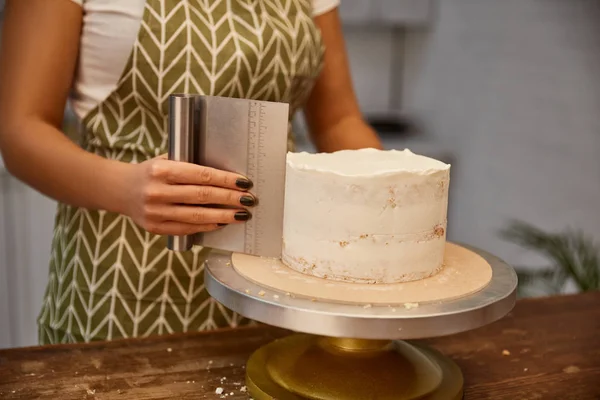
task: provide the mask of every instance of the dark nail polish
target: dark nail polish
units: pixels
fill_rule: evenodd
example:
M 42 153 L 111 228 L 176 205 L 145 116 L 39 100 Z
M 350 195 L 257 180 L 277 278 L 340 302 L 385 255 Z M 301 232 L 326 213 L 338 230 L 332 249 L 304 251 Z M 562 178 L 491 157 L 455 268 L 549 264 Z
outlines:
M 251 218 L 251 214 L 249 212 L 245 211 L 238 211 L 240 212 L 236 212 L 234 218 L 238 221 L 247 221 Z
M 240 197 L 240 203 L 244 206 L 251 207 L 255 205 L 256 204 L 256 200 L 251 196 L 245 196 L 247 195 Z
M 226 223 L 218 223 L 217 226 L 221 227 L 229 225 Z
M 236 180 L 236 185 L 238 188 L 245 189 L 249 189 L 253 187 L 253 183 L 249 180 L 244 178 L 240 178 Z

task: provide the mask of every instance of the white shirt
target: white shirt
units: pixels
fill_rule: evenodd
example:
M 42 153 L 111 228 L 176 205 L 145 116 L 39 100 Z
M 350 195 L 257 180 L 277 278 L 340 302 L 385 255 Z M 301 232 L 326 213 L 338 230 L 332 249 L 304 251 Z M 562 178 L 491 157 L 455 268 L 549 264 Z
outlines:
M 115 89 L 135 43 L 143 16 L 146 0 L 71 0 L 83 7 L 84 12 L 80 48 L 78 69 L 73 86 L 73 91 L 70 101 L 75 114 L 81 119 L 90 111 L 109 96 Z M 317 16 L 337 7 L 341 0 L 311 0 L 313 7 L 313 15 Z

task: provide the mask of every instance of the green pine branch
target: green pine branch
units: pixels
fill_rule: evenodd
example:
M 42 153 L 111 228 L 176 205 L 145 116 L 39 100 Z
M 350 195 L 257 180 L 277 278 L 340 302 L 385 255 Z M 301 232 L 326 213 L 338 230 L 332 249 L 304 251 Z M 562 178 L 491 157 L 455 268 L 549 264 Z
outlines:
M 522 247 L 539 253 L 550 261 L 550 267 L 532 271 L 526 271 L 521 268 L 517 269 L 522 290 L 533 285 L 541 285 L 546 286 L 546 290 L 552 293 L 560 293 L 566 283 L 571 279 L 580 291 L 600 290 L 600 247 L 589 237 L 580 231 L 568 230 L 557 233 L 547 233 L 532 225 L 521 221 L 511 221 L 505 229 L 501 230 L 500 235 L 505 239 Z

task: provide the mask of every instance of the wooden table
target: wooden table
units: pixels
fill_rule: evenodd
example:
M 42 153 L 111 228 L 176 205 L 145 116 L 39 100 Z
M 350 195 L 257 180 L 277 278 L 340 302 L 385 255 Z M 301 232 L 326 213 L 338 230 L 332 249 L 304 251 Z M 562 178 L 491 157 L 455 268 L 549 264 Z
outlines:
M 244 389 L 244 365 L 249 355 L 260 346 L 287 333 L 278 329 L 260 327 L 191 334 L 73 345 L 64 345 L 4 350 L 0 352 L 0 399 L 215 399 L 224 398 L 214 392 L 218 388 L 223 388 L 227 399 L 248 399 Z M 466 381 L 465 399 L 523 400 L 527 399 L 586 400 L 600 400 L 600 292 L 581 295 L 519 301 L 513 312 L 502 320 L 478 330 L 426 342 L 454 359 L 462 368 Z

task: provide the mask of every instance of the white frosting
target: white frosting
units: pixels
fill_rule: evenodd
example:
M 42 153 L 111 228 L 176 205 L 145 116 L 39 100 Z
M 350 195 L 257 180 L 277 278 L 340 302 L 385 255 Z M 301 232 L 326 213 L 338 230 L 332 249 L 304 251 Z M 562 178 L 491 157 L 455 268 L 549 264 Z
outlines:
M 450 165 L 430 158 L 414 154 L 410 151 L 363 149 L 316 154 L 302 153 L 288 153 L 287 158 L 282 261 L 291 268 L 303 273 L 328 279 L 353 282 L 386 283 L 409 281 L 428 277 L 440 270 L 443 261 L 446 233 L 449 175 Z

